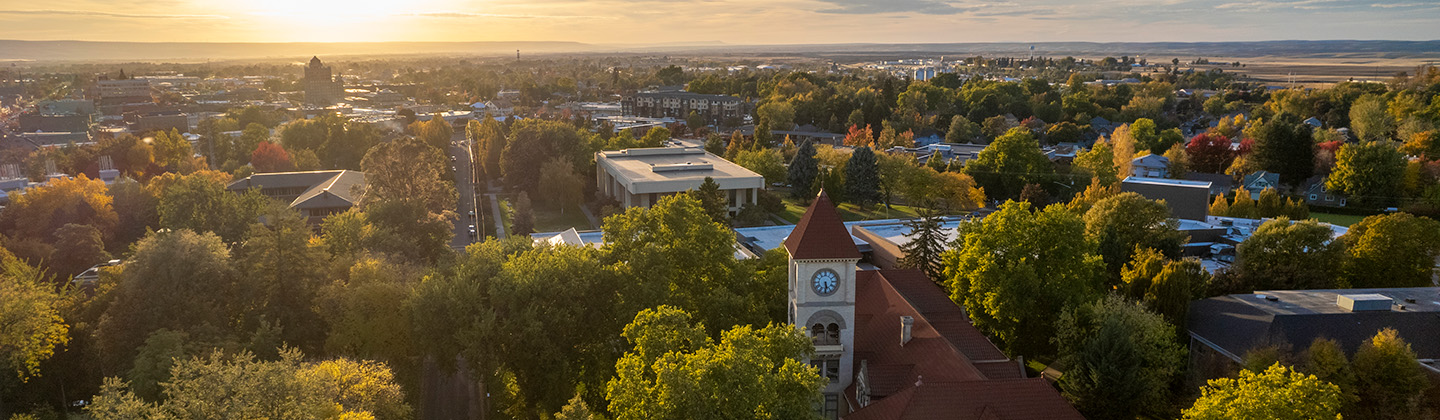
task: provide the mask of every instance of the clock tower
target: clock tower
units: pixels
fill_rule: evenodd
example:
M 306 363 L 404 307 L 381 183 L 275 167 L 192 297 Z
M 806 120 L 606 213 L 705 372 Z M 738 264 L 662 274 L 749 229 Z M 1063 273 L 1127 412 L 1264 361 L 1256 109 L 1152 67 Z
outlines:
M 829 384 L 824 388 L 825 400 L 823 411 L 827 418 L 835 418 L 844 399 L 840 397 L 854 377 L 852 370 L 853 363 L 856 291 L 856 265 L 861 255 L 834 205 L 822 189 L 785 242 L 784 247 L 789 251 L 789 289 L 788 312 L 790 322 L 814 340 L 816 352 L 809 364 L 819 369 L 821 375 L 829 378 Z

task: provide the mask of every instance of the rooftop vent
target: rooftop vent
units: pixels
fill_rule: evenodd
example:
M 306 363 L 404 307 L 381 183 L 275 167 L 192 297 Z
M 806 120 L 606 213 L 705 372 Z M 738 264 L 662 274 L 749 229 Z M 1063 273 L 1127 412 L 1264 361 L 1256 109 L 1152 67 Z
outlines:
M 912 337 L 912 330 L 914 322 L 914 318 L 910 316 L 900 316 L 901 326 L 901 344 L 902 346 L 908 343 Z
M 1351 295 L 1337 295 L 1337 305 L 1352 312 L 1371 311 L 1389 311 L 1394 300 L 1386 296 L 1378 294 L 1353 294 Z
M 665 164 L 658 164 L 651 167 L 652 171 L 657 173 L 664 172 L 691 171 L 692 170 L 713 170 L 713 165 L 709 163 L 703 163 L 685 162 L 687 163 Z

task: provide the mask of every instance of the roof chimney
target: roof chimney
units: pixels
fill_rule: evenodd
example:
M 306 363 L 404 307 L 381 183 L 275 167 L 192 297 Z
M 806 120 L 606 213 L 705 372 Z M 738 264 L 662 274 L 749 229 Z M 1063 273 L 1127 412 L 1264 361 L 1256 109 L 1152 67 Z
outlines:
M 913 316 L 900 316 L 901 328 L 901 345 L 903 346 L 912 340 L 912 329 L 914 322 Z

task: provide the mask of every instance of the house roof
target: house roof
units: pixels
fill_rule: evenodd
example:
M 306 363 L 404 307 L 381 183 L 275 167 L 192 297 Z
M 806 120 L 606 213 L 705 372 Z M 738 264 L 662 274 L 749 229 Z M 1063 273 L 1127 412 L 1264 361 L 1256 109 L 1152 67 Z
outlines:
M 843 416 L 847 420 L 892 419 L 1081 419 L 1081 415 L 1042 378 L 1024 378 L 1020 364 L 1008 358 L 971 324 L 964 313 L 939 286 L 918 270 L 857 271 L 855 357 L 856 371 L 860 372 L 862 363 L 872 403 Z M 900 318 L 904 316 L 912 317 L 911 341 L 902 345 Z M 857 384 L 846 391 L 847 398 L 853 398 Z
M 1440 358 L 1440 329 L 1440 287 L 1415 288 L 1260 291 L 1250 294 L 1235 294 L 1199 300 L 1192 303 L 1187 322 L 1189 334 L 1229 357 L 1237 359 L 1258 345 L 1286 343 L 1295 349 L 1306 349 L 1315 338 L 1323 337 L 1337 340 L 1347 352 L 1352 352 L 1383 328 L 1395 328 L 1422 360 Z M 1337 298 L 1341 295 L 1378 294 L 1395 300 L 1388 310 L 1353 312 L 1338 305 Z
M 922 380 L 920 385 L 910 387 L 888 398 L 876 402 L 860 410 L 843 417 L 847 420 L 918 420 L 925 419 L 994 420 L 1049 419 L 1082 419 L 1081 415 L 1073 408 L 1043 378 L 1030 378 L 967 382 L 933 383 L 928 380 Z
M 226 188 L 232 191 L 242 191 L 253 188 L 267 189 L 308 187 L 288 205 L 293 208 L 331 208 L 352 206 L 358 202 L 365 184 L 364 172 L 345 170 L 326 171 L 281 172 L 254 174 L 248 177 L 228 184 Z
M 826 193 L 822 190 L 811 204 L 784 244 L 793 259 L 858 259 L 862 256 L 853 243 L 840 215 Z

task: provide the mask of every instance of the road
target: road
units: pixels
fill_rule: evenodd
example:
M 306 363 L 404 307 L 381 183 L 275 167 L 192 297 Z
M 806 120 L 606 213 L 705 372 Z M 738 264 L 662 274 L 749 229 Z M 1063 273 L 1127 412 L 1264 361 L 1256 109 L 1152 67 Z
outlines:
M 454 171 L 456 188 L 458 193 L 457 218 L 454 224 L 454 236 L 450 246 L 457 251 L 461 251 L 478 237 L 484 238 L 485 233 L 477 222 L 478 215 L 477 211 L 474 184 L 471 180 L 473 175 L 471 155 L 468 151 L 468 142 L 465 138 L 465 130 L 457 130 L 448 149 Z M 473 228 L 475 235 L 470 234 Z

